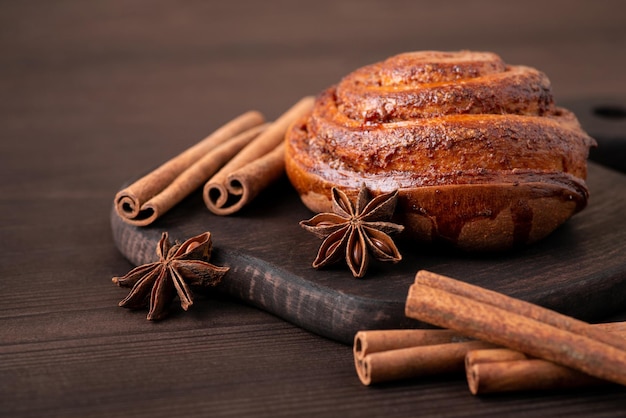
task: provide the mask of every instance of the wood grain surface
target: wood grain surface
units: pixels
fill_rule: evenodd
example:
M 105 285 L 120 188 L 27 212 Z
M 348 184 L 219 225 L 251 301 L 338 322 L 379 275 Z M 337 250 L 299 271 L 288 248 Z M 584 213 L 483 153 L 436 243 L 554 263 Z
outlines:
M 202 293 L 191 310 L 154 324 L 145 320 L 145 312 L 133 312 L 116 306 L 127 292 L 111 283 L 111 277 L 127 272 L 133 266 L 115 246 L 110 223 L 111 200 L 122 184 L 181 152 L 235 116 L 253 108 L 274 119 L 299 98 L 320 91 L 353 69 L 408 50 L 493 50 L 510 63 L 531 65 L 548 73 L 558 102 L 626 108 L 626 17 L 620 0 L 503 2 L 491 0 L 471 2 L 317 0 L 302 2 L 233 0 L 229 2 L 140 0 L 31 0 L 0 3 L 0 311 L 0 417 L 259 417 L 326 416 L 331 417 L 498 416 L 623 416 L 626 409 L 626 390 L 616 386 L 544 393 L 521 393 L 480 397 L 472 397 L 462 376 L 443 376 L 371 387 L 362 387 L 354 369 L 351 349 L 225 294 Z M 621 173 L 596 167 L 596 184 L 611 183 L 614 198 L 601 204 L 609 208 L 626 198 Z M 602 290 L 612 305 L 622 298 L 616 281 Z M 609 253 L 624 244 L 604 236 L 602 244 Z M 319 243 L 301 231 L 307 255 Z M 587 259 L 589 247 L 584 242 L 575 248 L 577 258 Z M 478 263 L 467 270 L 447 271 L 462 278 L 474 269 L 482 271 Z M 599 274 L 591 263 L 580 265 L 581 274 Z M 218 251 L 232 237 L 215 235 Z M 624 223 L 614 224 L 614 236 L 623 237 Z M 625 309 L 602 320 L 626 319 Z M 564 235 L 576 233 L 576 221 L 561 231 Z M 600 201 L 601 194 L 593 194 L 589 214 Z M 619 134 L 622 119 L 608 118 Z M 242 213 L 241 219 L 254 219 L 254 212 Z M 344 271 L 330 272 L 344 282 Z M 271 245 L 270 235 L 257 247 Z

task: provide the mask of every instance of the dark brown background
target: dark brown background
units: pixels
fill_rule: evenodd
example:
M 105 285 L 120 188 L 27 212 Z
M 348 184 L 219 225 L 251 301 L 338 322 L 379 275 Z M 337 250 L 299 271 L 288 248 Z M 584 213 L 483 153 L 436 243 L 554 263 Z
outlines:
M 291 416 L 542 415 L 619 416 L 626 408 L 626 391 L 613 387 L 544 394 L 518 394 L 481 398 L 471 397 L 461 377 L 436 378 L 369 388 L 361 386 L 354 372 L 350 348 L 310 333 L 238 301 L 219 298 L 202 299 L 189 312 L 160 323 L 148 323 L 143 315 L 116 307 L 125 292 L 111 284 L 110 277 L 125 273 L 131 266 L 114 247 L 108 219 L 113 196 L 122 183 L 178 153 L 230 118 L 248 109 L 258 109 L 272 119 L 304 95 L 316 93 L 355 68 L 403 51 L 426 49 L 469 49 L 497 51 L 506 61 L 539 67 L 550 76 L 558 102 L 620 102 L 626 95 L 626 21 L 621 1 L 432 2 L 338 1 L 293 2 L 287 1 L 57 1 L 4 1 L 0 3 L 0 355 L 0 416 Z

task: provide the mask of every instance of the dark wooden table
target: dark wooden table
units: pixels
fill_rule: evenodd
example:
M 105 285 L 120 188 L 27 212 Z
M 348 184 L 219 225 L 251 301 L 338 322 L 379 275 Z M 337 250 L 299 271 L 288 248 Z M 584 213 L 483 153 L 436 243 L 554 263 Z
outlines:
M 186 313 L 155 324 L 147 322 L 144 315 L 116 307 L 125 293 L 109 280 L 133 267 L 113 245 L 109 221 L 112 198 L 121 184 L 185 149 L 224 122 L 248 109 L 257 109 L 273 119 L 303 95 L 315 94 L 353 69 L 403 51 L 429 49 L 447 50 L 468 49 L 497 51 L 507 62 L 533 65 L 550 75 L 558 103 L 624 103 L 626 88 L 626 19 L 621 1 L 430 2 L 404 1 L 219 2 L 183 1 L 64 0 L 60 1 L 4 1 L 0 6 L 0 342 L 0 416 L 109 416 L 530 416 L 625 416 L 626 390 L 613 386 L 581 390 L 472 397 L 462 377 L 440 377 L 373 387 L 362 387 L 353 368 L 351 348 L 308 332 L 260 310 L 223 297 L 208 296 Z

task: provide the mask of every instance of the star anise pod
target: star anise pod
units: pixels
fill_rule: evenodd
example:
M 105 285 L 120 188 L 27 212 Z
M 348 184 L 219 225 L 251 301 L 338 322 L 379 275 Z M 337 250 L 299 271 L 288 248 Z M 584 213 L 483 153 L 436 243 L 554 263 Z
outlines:
M 370 200 L 367 188 L 363 185 L 358 194 L 355 206 L 344 192 L 337 188 L 332 187 L 332 207 L 333 213 L 321 213 L 306 221 L 300 221 L 301 226 L 324 240 L 312 265 L 316 269 L 340 261 L 343 257 L 355 277 L 360 278 L 365 275 L 368 265 L 370 256 L 381 261 L 399 262 L 402 257 L 392 239 L 388 234 L 401 232 L 405 227 L 388 221 L 394 214 L 398 194 L 397 190 L 389 193 L 381 194 Z
M 208 262 L 212 248 L 211 235 L 207 232 L 188 239 L 182 243 L 176 242 L 173 246 L 169 241 L 167 232 L 163 232 L 156 249 L 158 261 L 142 265 L 135 268 L 122 277 L 114 277 L 112 281 L 122 287 L 132 287 L 128 296 L 119 302 L 119 306 L 129 308 L 143 308 L 149 305 L 148 320 L 154 320 L 161 319 L 166 316 L 169 306 L 178 294 L 182 309 L 187 310 L 193 303 L 193 295 L 189 286 L 213 286 L 219 283 L 229 268 L 216 266 Z

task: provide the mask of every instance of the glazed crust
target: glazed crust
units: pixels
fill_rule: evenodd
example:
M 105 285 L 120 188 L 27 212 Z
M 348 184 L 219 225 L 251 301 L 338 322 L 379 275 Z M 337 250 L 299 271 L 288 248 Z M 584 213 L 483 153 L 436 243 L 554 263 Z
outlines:
M 572 113 L 554 105 L 548 78 L 542 73 L 529 67 L 505 65 L 496 54 L 464 51 L 449 53 L 427 51 L 400 55 L 357 70 L 318 96 L 312 113 L 293 124 L 286 136 L 286 167 L 289 178 L 307 207 L 316 212 L 329 211 L 330 190 L 334 185 L 352 194 L 364 183 L 375 194 L 399 189 L 398 218 L 412 238 L 424 241 L 443 240 L 468 250 L 499 250 L 536 241 L 547 235 L 586 205 L 589 194 L 585 183 L 587 155 L 595 141 L 585 133 Z

